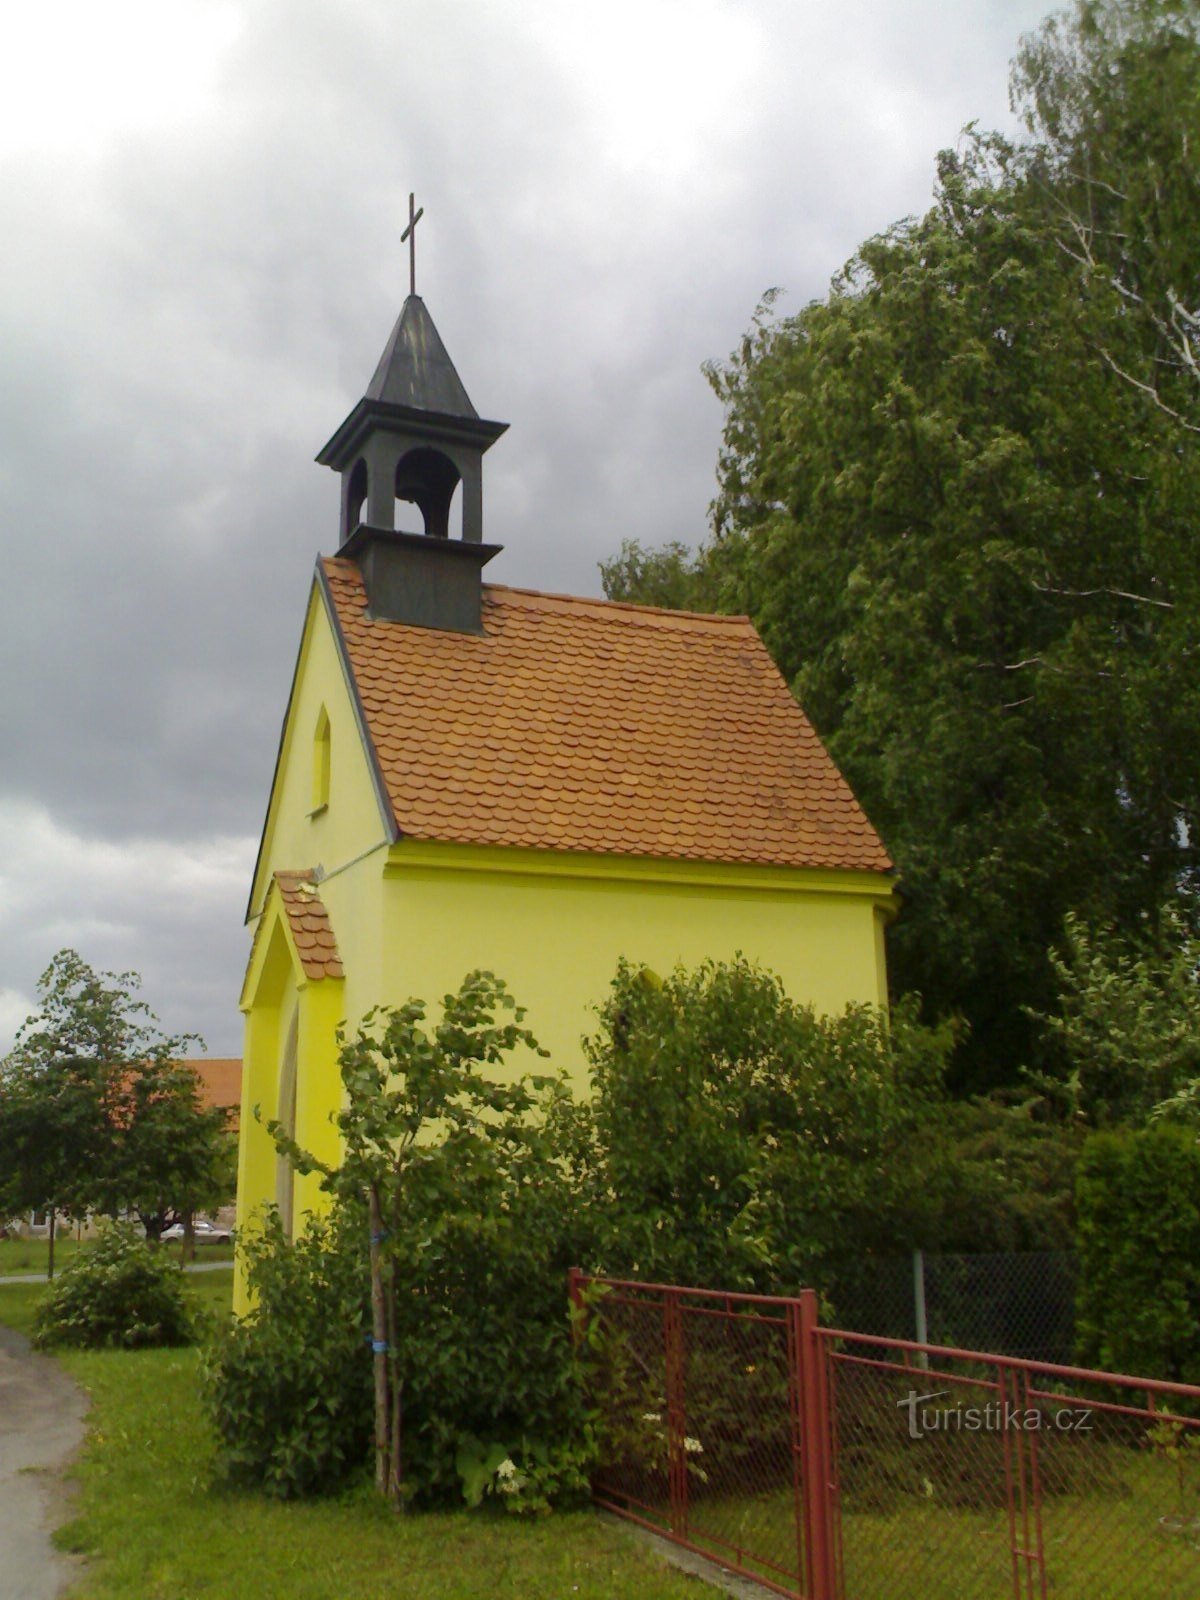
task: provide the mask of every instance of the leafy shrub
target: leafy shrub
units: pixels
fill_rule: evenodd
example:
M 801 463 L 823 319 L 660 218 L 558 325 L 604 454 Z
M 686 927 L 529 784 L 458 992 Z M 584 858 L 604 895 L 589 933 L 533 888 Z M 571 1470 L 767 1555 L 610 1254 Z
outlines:
M 1172 1381 L 1200 1383 L 1200 1148 L 1194 1132 L 1169 1123 L 1141 1130 L 1096 1134 L 1087 1141 L 1080 1162 L 1077 1191 L 1080 1282 L 1076 1305 L 1076 1325 L 1080 1359 L 1100 1367 Z
M 570 1184 L 542 1147 L 489 1148 L 484 1170 L 458 1166 L 451 1196 L 441 1186 L 451 1175 L 448 1159 L 440 1177 L 428 1169 L 410 1191 L 410 1223 L 394 1245 L 397 1360 L 404 1379 L 404 1450 L 402 1472 L 406 1494 L 423 1503 L 471 1498 L 482 1462 L 496 1458 L 484 1486 L 512 1511 L 537 1510 L 587 1496 L 590 1461 L 588 1421 L 571 1340 L 567 1295 L 567 1270 L 581 1246 Z
M 571 1249 L 560 1197 L 526 1171 L 497 1186 L 460 1174 L 454 1204 L 425 1210 L 433 1196 L 412 1197 L 411 1230 L 395 1242 L 394 1357 L 403 1397 L 403 1488 L 407 1499 L 427 1504 L 496 1497 L 509 1511 L 540 1510 L 587 1493 L 587 1429 L 567 1318 L 566 1273 Z M 288 1244 L 275 1216 L 245 1245 L 253 1311 L 222 1334 L 206 1362 L 206 1393 L 218 1438 L 220 1463 L 227 1478 L 287 1499 L 338 1490 L 369 1469 L 373 1441 L 370 1290 L 366 1209 L 339 1205 L 330 1221 L 310 1218 L 297 1242 Z
M 276 1212 L 269 1212 L 262 1229 L 241 1238 L 254 1309 L 222 1331 L 206 1359 L 206 1395 L 218 1440 L 218 1459 L 230 1481 L 253 1484 L 280 1498 L 328 1492 L 366 1467 L 371 1445 L 371 1375 L 366 1234 L 357 1214 L 340 1210 L 330 1222 L 311 1217 L 295 1244 L 286 1240 Z
M 775 976 L 740 959 L 672 973 L 666 980 L 622 962 L 601 1013 L 601 1028 L 587 1046 L 593 1072 L 595 1134 L 594 1207 L 603 1232 L 600 1249 L 607 1271 L 703 1286 L 783 1292 L 811 1283 L 835 1295 L 838 1283 L 873 1257 L 933 1241 L 948 1185 L 942 1082 L 954 1029 L 921 1027 L 907 1004 L 887 1015 L 860 1004 L 833 1018 L 790 1000 Z
M 138 1235 L 130 1224 L 108 1224 L 95 1241 L 82 1247 L 59 1277 L 37 1310 L 32 1338 L 38 1347 L 111 1347 L 128 1348 L 181 1345 L 190 1342 L 195 1330 L 179 1269 Z

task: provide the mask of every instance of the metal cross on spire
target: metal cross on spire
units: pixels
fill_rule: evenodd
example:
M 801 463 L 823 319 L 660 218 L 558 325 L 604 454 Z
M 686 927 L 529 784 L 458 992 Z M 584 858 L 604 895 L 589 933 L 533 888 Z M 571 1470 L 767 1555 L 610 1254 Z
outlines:
M 416 225 L 423 215 L 423 207 L 415 209 L 415 194 L 409 193 L 409 222 L 401 237 L 401 242 L 409 241 L 410 250 L 410 294 L 415 295 L 415 231 Z

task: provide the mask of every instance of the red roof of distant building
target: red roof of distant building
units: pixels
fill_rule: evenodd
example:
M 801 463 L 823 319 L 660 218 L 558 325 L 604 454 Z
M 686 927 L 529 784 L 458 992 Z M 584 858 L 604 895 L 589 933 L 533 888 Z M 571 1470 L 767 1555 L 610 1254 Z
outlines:
M 197 1078 L 201 1103 L 206 1108 L 219 1107 L 231 1110 L 230 1126 L 236 1130 L 241 1099 L 242 1063 L 241 1058 L 218 1058 L 203 1057 L 183 1060 L 182 1064 L 191 1069 Z

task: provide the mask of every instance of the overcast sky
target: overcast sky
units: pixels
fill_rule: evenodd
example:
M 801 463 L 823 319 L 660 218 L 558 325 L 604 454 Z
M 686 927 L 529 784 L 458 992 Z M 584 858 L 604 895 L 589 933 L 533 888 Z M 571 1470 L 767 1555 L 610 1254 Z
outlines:
M 410 188 L 427 211 L 418 231 L 418 286 L 479 412 L 512 426 L 485 461 L 485 536 L 507 547 L 488 571 L 499 582 L 598 594 L 597 563 L 627 538 L 698 541 L 704 537 L 722 416 L 699 366 L 732 350 L 765 289 L 782 286 L 787 310 L 818 296 L 859 241 L 930 201 L 935 156 L 969 120 L 1008 128 L 1007 65 L 1020 36 L 1047 12 L 1038 0 L 525 0 L 63 0 L 5 9 L 0 86 L 0 516 L 5 558 L 0 604 L 0 1051 L 32 1006 L 37 977 L 57 949 L 70 944 L 96 967 L 140 970 L 148 999 L 170 1031 L 198 1030 L 215 1054 L 241 1052 L 237 995 L 249 941 L 241 920 L 314 558 L 336 547 L 337 479 L 311 459 L 364 389 L 408 286 L 403 230 Z

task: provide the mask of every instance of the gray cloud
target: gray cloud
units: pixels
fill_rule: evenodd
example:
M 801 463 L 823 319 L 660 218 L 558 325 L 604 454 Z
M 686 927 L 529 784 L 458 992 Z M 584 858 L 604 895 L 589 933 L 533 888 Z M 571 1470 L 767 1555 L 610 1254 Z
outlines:
M 161 8 L 117 0 L 74 50 L 110 53 L 69 63 L 69 81 L 99 98 L 71 120 L 0 124 L 0 186 L 9 244 L 0 262 L 0 507 L 6 556 L 0 634 L 0 1048 L 53 949 L 70 942 L 97 965 L 141 968 L 150 1000 L 171 1028 L 198 1028 L 219 1051 L 239 1049 L 235 999 L 246 946 L 240 918 L 314 555 L 335 545 L 336 481 L 311 458 L 364 388 L 407 286 L 400 232 L 410 186 L 428 209 L 420 231 L 419 286 L 480 411 L 514 425 L 487 460 L 485 526 L 507 549 L 491 570 L 499 581 L 598 593 L 597 562 L 626 538 L 702 538 L 722 419 L 698 367 L 733 347 L 764 288 L 781 283 L 792 308 L 817 295 L 859 240 L 928 202 L 935 154 L 969 118 L 1006 122 L 1006 60 L 1043 8 L 1023 0 L 858 0 L 834 8 L 815 0 L 613 0 L 601 10 L 540 1 L 256 1 L 179 10 L 194 35 L 172 44 Z M 15 52 L 49 104 L 59 55 Z

